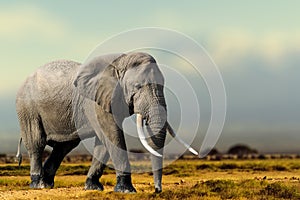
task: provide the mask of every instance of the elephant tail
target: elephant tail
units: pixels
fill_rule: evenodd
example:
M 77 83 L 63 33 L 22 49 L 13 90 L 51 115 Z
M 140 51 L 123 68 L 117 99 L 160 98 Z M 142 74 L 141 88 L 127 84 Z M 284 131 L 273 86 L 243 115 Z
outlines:
M 18 165 L 20 166 L 22 162 L 22 155 L 21 150 L 22 136 L 19 140 L 17 152 L 16 159 L 18 161 Z

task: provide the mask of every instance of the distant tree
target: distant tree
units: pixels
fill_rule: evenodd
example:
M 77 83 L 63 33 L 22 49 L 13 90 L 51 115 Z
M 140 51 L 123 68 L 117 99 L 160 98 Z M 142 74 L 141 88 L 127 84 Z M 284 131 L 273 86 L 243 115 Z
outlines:
M 256 154 L 258 153 L 257 150 L 253 149 L 248 146 L 244 144 L 238 144 L 233 146 L 228 150 L 228 154 L 239 155 L 237 156 L 241 157 L 245 155 L 254 154 L 254 153 Z
M 201 153 L 204 154 L 205 154 L 209 156 L 220 155 L 221 154 L 216 148 L 208 149 L 210 148 L 206 149 Z
M 215 148 L 209 149 L 209 148 L 205 150 L 201 153 L 205 154 L 207 155 L 203 158 L 210 160 L 222 160 L 223 155 Z
M 6 158 L 8 156 L 6 154 L 2 153 L 0 153 L 0 158 Z
M 214 148 L 207 154 L 210 155 L 218 155 L 221 153 L 215 148 Z

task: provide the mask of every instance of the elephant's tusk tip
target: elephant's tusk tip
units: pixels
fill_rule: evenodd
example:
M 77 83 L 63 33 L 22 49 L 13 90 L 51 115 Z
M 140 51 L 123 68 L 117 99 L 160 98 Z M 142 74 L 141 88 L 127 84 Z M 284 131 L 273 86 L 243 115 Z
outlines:
M 158 157 L 164 157 L 162 155 L 156 152 L 157 153 L 151 153 L 154 155 Z
M 199 155 L 198 152 L 191 147 L 187 149 L 192 153 L 197 156 Z

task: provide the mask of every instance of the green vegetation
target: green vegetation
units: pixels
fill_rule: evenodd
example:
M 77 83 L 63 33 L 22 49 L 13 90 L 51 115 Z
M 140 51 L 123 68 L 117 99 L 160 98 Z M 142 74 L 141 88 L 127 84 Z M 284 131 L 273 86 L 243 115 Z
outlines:
M 20 166 L 14 165 L 0 165 L 0 176 L 28 176 L 29 174 L 30 167 L 29 165 L 25 165 L 18 167 Z
M 101 181 L 105 188 L 104 192 L 94 191 L 84 191 L 83 188 L 85 180 L 85 176 L 90 165 L 86 163 L 80 164 L 63 164 L 59 169 L 55 181 L 55 188 L 52 190 L 29 190 L 28 187 L 30 181 L 29 174 L 29 165 L 25 164 L 19 168 L 17 165 L 0 165 L 0 197 L 11 193 L 13 198 L 20 193 L 20 200 L 23 197 L 30 198 L 25 195 L 32 195 L 38 197 L 46 193 L 48 198 L 73 199 L 177 199 L 300 199 L 300 159 L 279 159 L 277 160 L 237 160 L 215 161 L 191 160 L 179 160 L 171 164 L 164 168 L 163 187 L 163 192 L 159 194 L 153 194 L 154 187 L 151 172 L 143 173 L 133 174 L 133 182 L 138 192 L 137 194 L 117 194 L 112 191 L 115 184 L 115 177 L 114 170 L 107 168 Z M 142 172 L 142 169 L 149 168 L 149 164 L 143 160 L 143 162 L 133 162 L 133 169 L 138 172 Z
M 300 159 L 284 159 L 282 160 L 243 160 L 211 161 L 193 160 L 189 161 L 183 160 L 179 160 L 169 165 L 164 168 L 164 175 L 174 175 L 179 177 L 190 176 L 197 174 L 199 170 L 210 171 L 216 171 L 220 172 L 225 171 L 241 171 L 239 172 L 260 171 L 262 172 L 267 171 L 295 171 L 300 170 Z M 58 170 L 57 175 L 86 175 L 90 166 L 89 162 L 84 164 L 62 164 Z M 27 163 L 19 167 L 15 164 L 8 164 L 6 165 L 0 165 L 0 176 L 28 176 L 30 167 Z M 151 166 L 144 161 L 142 163 L 136 162 L 132 164 L 132 169 L 136 172 L 142 172 L 146 169 L 150 170 Z M 113 174 L 114 170 L 108 167 L 105 170 L 104 174 Z

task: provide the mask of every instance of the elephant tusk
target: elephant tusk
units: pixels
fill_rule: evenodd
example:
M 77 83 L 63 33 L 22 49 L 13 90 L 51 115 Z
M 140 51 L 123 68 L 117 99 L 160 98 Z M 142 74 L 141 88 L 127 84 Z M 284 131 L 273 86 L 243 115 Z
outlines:
M 167 123 L 167 130 L 174 139 L 186 147 L 189 151 L 195 155 L 198 155 L 198 152 L 191 147 L 178 136 L 176 134 L 168 122 Z
M 163 156 L 156 151 L 150 146 L 149 145 L 146 140 L 146 138 L 143 128 L 143 119 L 141 114 L 137 114 L 136 122 L 137 124 L 137 131 L 141 142 L 146 149 L 152 154 L 158 157 L 162 157 Z

